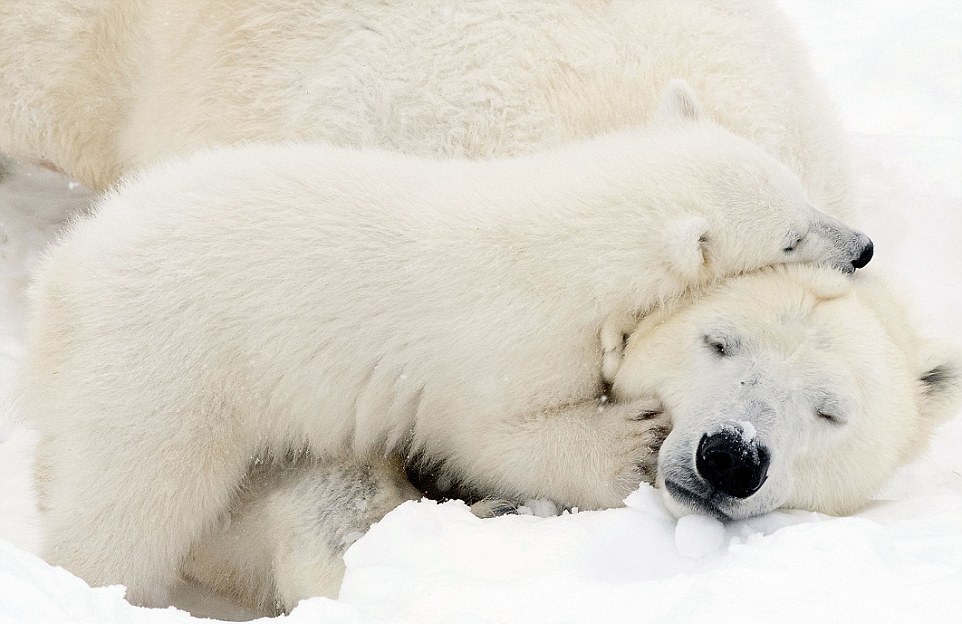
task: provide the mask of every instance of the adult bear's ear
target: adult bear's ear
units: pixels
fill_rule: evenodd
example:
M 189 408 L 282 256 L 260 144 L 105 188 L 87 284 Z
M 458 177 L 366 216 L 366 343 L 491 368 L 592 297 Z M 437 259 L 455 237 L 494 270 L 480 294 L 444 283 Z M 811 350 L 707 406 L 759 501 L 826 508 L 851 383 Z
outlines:
M 660 122 L 695 121 L 701 118 L 701 111 L 697 99 L 688 83 L 680 79 L 674 79 L 666 87 L 662 94 L 658 110 L 655 115 L 655 119 Z
M 920 391 L 920 408 L 923 416 L 934 426 L 943 422 L 949 418 L 962 397 L 962 354 L 958 349 L 936 341 L 929 341 L 922 344 L 920 351 L 920 368 L 918 380 Z
M 920 347 L 917 374 L 919 417 L 917 432 L 914 441 L 907 450 L 907 459 L 916 456 L 927 446 L 929 438 L 935 428 L 953 416 L 962 398 L 962 354 L 958 349 L 937 341 L 926 341 Z

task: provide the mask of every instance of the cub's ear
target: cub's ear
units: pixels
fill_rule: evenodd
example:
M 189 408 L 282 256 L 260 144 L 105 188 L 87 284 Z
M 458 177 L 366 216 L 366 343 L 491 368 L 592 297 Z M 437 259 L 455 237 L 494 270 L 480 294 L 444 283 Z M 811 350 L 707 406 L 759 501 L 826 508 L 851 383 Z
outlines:
M 701 216 L 683 216 L 665 225 L 665 229 L 662 238 L 669 266 L 682 277 L 691 282 L 698 281 L 703 269 L 709 262 L 710 240 L 709 223 Z
M 674 79 L 666 87 L 662 94 L 658 110 L 655 115 L 656 120 L 662 122 L 695 121 L 701 118 L 701 111 L 697 99 L 688 83 L 680 79 Z
M 962 398 L 962 354 L 957 349 L 938 342 L 927 342 L 922 345 L 920 352 L 920 370 L 918 376 L 920 392 L 920 410 L 927 425 L 933 427 L 943 422 L 953 415 L 954 409 Z

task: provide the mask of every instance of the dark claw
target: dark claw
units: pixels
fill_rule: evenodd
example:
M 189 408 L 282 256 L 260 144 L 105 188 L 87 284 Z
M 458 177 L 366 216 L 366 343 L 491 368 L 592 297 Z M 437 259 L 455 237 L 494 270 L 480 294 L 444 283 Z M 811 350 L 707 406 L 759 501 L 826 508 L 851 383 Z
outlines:
M 635 416 L 635 420 L 642 421 L 646 420 L 650 420 L 659 416 L 663 414 L 663 411 L 659 410 L 646 410 L 641 412 Z

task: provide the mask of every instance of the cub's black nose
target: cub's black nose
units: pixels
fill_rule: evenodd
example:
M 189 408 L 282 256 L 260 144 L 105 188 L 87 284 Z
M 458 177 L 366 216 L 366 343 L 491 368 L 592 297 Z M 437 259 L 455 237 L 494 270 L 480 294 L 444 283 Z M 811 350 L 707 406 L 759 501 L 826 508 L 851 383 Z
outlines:
M 766 448 L 751 441 L 745 440 L 737 430 L 724 429 L 717 433 L 704 435 L 700 441 L 696 454 L 696 469 L 699 475 L 715 489 L 735 498 L 747 498 L 759 490 L 766 479 L 770 460 L 770 456 Z
M 864 267 L 869 263 L 873 256 L 874 250 L 873 241 L 869 240 L 858 257 L 851 262 L 854 269 L 860 269 Z

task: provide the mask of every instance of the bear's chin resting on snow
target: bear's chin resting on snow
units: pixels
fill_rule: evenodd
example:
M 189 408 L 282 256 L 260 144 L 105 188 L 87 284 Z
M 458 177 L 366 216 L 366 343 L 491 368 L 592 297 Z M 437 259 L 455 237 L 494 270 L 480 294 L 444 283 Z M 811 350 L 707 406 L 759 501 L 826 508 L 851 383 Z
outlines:
M 850 271 L 864 262 L 869 239 L 810 206 L 796 177 L 756 146 L 699 117 L 688 89 L 678 83 L 669 88 L 658 124 L 525 157 L 489 162 L 443 161 L 317 146 L 253 146 L 213 151 L 151 170 L 106 197 L 92 217 L 76 222 L 38 272 L 32 322 L 18 393 L 21 409 L 41 430 L 38 470 L 46 533 L 46 556 L 94 583 L 126 583 L 133 601 L 158 604 L 193 542 L 227 509 L 254 456 L 304 448 L 315 456 L 422 453 L 473 484 L 522 498 L 545 497 L 587 509 L 615 505 L 640 481 L 662 427 L 647 398 L 607 405 L 597 402 L 604 356 L 615 358 L 627 319 L 700 283 L 773 263 L 815 261 Z

